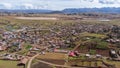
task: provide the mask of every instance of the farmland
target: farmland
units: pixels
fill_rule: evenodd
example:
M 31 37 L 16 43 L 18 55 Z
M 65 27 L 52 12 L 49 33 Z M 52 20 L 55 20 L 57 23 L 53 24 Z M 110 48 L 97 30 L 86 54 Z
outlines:
M 16 66 L 18 62 L 16 61 L 10 61 L 4 60 L 0 60 L 0 67 L 3 68 L 22 68 L 24 67 L 20 67 Z M 6 65 L 6 63 L 7 63 L 7 64 Z

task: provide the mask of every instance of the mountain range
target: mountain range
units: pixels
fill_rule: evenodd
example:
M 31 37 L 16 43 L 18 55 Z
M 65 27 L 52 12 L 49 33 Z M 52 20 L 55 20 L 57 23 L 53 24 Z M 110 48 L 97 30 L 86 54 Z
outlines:
M 67 13 L 89 13 L 93 12 L 102 13 L 120 13 L 120 8 L 110 7 L 106 7 L 102 8 L 77 8 L 79 9 L 74 8 L 70 8 L 62 10 L 62 12 Z
M 119 8 L 109 7 L 105 7 L 103 8 L 67 8 L 63 10 L 59 11 L 50 10 L 38 9 L 40 10 L 35 9 L 31 9 L 21 10 L 12 10 L 4 9 L 0 9 L 0 12 L 13 13 L 51 13 L 49 14 L 53 13 L 51 14 L 58 13 L 70 14 L 75 13 L 91 13 L 95 12 L 100 13 L 120 13 L 120 6 Z

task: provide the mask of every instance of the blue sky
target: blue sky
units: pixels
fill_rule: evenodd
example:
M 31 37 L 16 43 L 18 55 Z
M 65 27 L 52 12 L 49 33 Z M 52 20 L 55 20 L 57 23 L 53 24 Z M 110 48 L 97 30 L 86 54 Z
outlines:
M 57 10 L 61 10 L 67 8 L 91 8 L 98 7 L 96 8 L 107 7 L 120 7 L 120 0 L 0 0 L 0 9 L 46 9 Z

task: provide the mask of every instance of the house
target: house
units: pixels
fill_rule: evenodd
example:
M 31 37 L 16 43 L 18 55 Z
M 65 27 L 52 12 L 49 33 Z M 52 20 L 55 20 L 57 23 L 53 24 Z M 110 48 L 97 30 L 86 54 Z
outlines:
M 111 49 L 109 53 L 112 58 L 118 58 L 116 51 L 113 49 L 112 51 Z
M 35 51 L 31 51 L 27 53 L 27 56 L 31 57 L 37 54 L 37 52 Z
M 20 62 L 21 63 L 26 64 L 28 61 L 29 60 L 28 57 L 25 57 L 21 59 Z
M 6 50 L 6 46 L 0 46 L 0 51 L 2 51 Z

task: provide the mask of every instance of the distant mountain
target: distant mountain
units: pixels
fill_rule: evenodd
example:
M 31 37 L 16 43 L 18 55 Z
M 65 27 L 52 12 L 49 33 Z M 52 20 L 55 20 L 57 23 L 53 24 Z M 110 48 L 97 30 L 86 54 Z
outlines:
M 63 14 L 63 12 L 61 11 L 53 11 L 48 14 Z
M 64 14 L 62 13 L 66 14 L 79 13 L 94 13 L 92 12 L 99 13 L 120 13 L 120 7 L 118 8 L 110 7 L 106 7 L 104 8 L 68 8 L 61 11 L 47 10 L 41 9 L 37 10 L 39 9 L 32 9 L 18 10 L 12 10 L 4 9 L 0 9 L 0 12 L 13 13 L 41 13 L 54 14 Z
M 32 9 L 20 10 L 11 10 L 5 9 L 1 9 L 0 12 L 13 13 L 49 13 L 53 11 L 51 10 L 46 10 L 42 9 L 36 10 L 38 9 Z
M 105 13 L 120 13 L 120 8 L 113 8 L 108 7 L 104 8 L 81 8 L 75 9 L 77 8 L 71 8 L 65 9 L 61 12 L 66 13 L 87 13 L 92 12 Z

